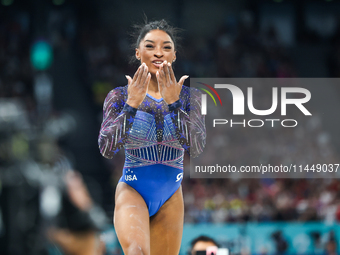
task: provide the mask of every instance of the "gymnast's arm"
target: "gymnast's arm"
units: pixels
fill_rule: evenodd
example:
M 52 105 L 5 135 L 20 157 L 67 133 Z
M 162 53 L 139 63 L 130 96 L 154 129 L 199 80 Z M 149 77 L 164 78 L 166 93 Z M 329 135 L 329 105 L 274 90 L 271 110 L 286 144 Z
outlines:
M 112 158 L 124 145 L 128 137 L 129 132 L 132 126 L 137 109 L 132 107 L 125 103 L 124 96 L 127 92 L 122 89 L 124 88 L 117 88 L 110 91 L 107 96 L 104 102 L 103 111 L 103 120 L 100 131 L 98 139 L 98 143 L 101 154 L 106 158 Z
M 182 105 L 181 101 L 179 100 L 172 104 L 169 104 L 170 117 L 174 126 L 175 134 L 176 137 L 184 149 L 188 152 L 190 156 L 195 157 L 202 153 L 205 146 L 206 140 L 205 115 L 201 115 L 201 93 L 198 89 L 190 88 L 189 93 L 187 100 L 182 100 L 185 105 Z

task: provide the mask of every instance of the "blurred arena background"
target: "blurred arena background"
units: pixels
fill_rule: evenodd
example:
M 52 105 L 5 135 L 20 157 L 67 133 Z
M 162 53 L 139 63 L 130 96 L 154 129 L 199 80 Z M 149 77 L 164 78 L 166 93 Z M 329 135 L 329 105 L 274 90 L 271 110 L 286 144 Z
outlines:
M 42 215 L 40 193 L 37 182 L 39 176 L 49 173 L 61 175 L 70 167 L 81 172 L 93 198 L 105 211 L 109 219 L 113 219 L 114 191 L 123 166 L 124 153 L 120 153 L 112 160 L 107 160 L 100 155 L 97 142 L 102 116 L 102 104 L 108 92 L 115 87 L 127 85 L 125 74 L 133 75 L 137 68 L 127 62 L 134 54 L 129 35 L 132 25 L 143 21 L 144 13 L 150 20 L 165 19 L 182 30 L 182 49 L 177 54 L 175 72 L 179 77 L 185 74 L 197 77 L 340 77 L 340 0 L 248 0 L 223 1 L 179 0 L 169 1 L 47 0 L 1 0 L 0 9 L 0 243 L 0 254 L 33 254 L 34 245 L 42 246 L 39 235 L 44 223 Z M 336 179 L 190 179 L 188 173 L 183 180 L 185 207 L 185 223 L 181 253 L 186 254 L 191 240 L 201 234 L 206 234 L 214 238 L 235 254 L 340 254 L 340 182 Z M 279 147 L 271 147 L 271 139 L 283 140 L 288 150 L 301 145 L 296 151 L 297 157 L 316 160 L 319 154 L 323 163 L 339 163 L 340 139 L 337 135 L 340 109 L 336 107 L 332 113 L 317 115 L 312 121 L 311 137 L 300 134 L 298 141 L 287 139 L 290 134 L 283 133 L 278 137 L 264 137 L 262 145 L 269 151 L 278 152 L 272 162 L 282 162 Z M 257 148 L 249 149 L 235 142 L 233 152 L 225 152 L 231 161 L 246 158 L 248 163 L 257 160 Z M 112 227 L 108 226 L 102 237 L 106 244 L 106 254 L 122 254 Z M 340 98 L 340 85 L 331 89 L 335 106 Z M 230 138 L 246 135 L 234 130 Z M 322 118 L 334 119 L 334 125 Z

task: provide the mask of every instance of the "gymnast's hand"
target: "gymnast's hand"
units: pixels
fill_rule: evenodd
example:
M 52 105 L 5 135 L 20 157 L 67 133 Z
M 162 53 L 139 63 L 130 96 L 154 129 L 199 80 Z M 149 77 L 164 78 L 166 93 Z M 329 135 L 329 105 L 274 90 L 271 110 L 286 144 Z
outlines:
M 148 73 L 148 68 L 144 62 L 138 69 L 135 74 L 133 78 L 133 80 L 130 76 L 126 75 L 126 77 L 128 81 L 128 98 L 126 103 L 130 106 L 136 108 L 142 103 L 145 97 L 148 90 L 148 85 L 150 81 L 151 75 L 152 74 Z
M 167 63 L 167 61 L 165 61 L 160 65 L 159 70 L 156 74 L 159 90 L 162 97 L 167 104 L 171 104 L 179 100 L 179 95 L 181 91 L 184 82 L 189 76 L 185 75 L 180 78 L 179 82 L 177 82 L 172 68 L 171 63 Z

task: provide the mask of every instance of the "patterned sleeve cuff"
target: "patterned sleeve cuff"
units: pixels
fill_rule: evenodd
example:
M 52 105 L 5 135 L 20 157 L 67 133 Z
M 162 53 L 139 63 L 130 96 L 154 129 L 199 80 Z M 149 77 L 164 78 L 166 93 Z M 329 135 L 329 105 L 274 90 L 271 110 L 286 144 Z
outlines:
M 178 109 L 182 107 L 182 102 L 181 104 L 180 100 L 177 100 L 177 101 L 173 103 L 168 105 L 169 109 L 170 112 L 174 110 Z
M 125 104 L 123 108 L 123 111 L 126 112 L 127 112 L 134 116 L 136 115 L 137 109 L 133 107 L 132 107 L 126 103 Z

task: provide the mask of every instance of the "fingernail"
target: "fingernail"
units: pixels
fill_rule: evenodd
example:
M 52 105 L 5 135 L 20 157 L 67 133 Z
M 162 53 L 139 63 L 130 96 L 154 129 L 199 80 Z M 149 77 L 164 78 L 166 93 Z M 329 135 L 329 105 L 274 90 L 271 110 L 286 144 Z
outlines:
M 167 61 L 165 59 L 164 63 L 167 64 Z
M 171 63 L 169 61 L 168 66 L 171 66 Z
M 128 79 L 128 77 L 129 76 L 125 75 L 126 79 Z
M 185 79 L 186 79 L 190 76 L 187 75 L 185 75 Z

